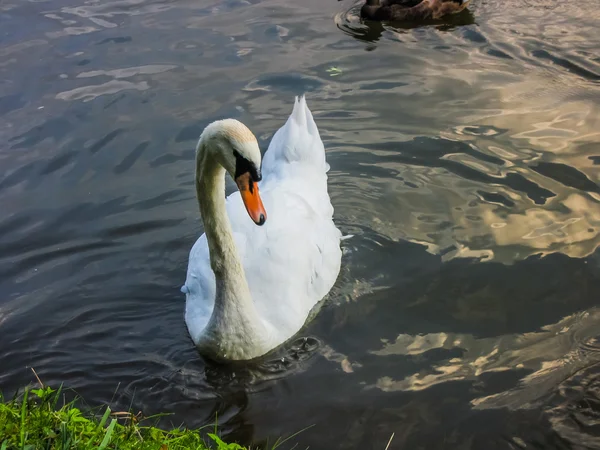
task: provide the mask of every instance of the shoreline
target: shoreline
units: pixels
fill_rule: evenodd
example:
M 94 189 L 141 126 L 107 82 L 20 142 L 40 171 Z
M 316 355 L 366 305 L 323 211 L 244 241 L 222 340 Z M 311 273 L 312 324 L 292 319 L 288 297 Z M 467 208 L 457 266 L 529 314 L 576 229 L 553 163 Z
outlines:
M 90 449 L 97 450 L 120 449 L 177 450 L 182 449 L 206 450 L 210 449 L 227 450 L 250 450 L 236 443 L 226 443 L 217 435 L 217 425 L 208 425 L 196 430 L 180 427 L 167 430 L 155 426 L 157 421 L 163 414 L 148 417 L 123 411 L 112 411 L 109 406 L 102 406 L 96 411 L 82 411 L 76 404 L 82 399 L 78 396 L 69 402 L 64 401 L 62 386 L 56 390 L 43 385 L 37 389 L 27 387 L 11 400 L 7 400 L 0 393 L 0 450 L 10 450 L 14 449 L 29 450 L 45 449 L 50 450 Z M 277 442 L 273 449 L 283 442 Z

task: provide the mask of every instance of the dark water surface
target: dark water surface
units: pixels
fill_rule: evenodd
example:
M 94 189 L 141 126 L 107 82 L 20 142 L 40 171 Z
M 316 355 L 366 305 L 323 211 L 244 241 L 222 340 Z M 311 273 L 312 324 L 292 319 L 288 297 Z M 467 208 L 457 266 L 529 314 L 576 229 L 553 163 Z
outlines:
M 384 449 L 393 432 L 392 449 L 444 449 L 600 448 L 600 190 L 600 10 L 597 0 L 473 0 L 469 11 L 445 21 L 414 27 L 359 23 L 355 4 L 330 0 L 116 0 L 4 0 L 0 8 L 0 387 L 6 395 L 32 380 L 31 365 L 46 383 L 73 386 L 92 406 L 111 401 L 116 408 L 175 413 L 167 420 L 195 427 L 212 422 L 216 413 L 229 438 L 259 443 L 315 425 L 292 440 L 302 449 Z M 244 121 L 258 136 L 263 149 L 290 113 L 294 95 L 306 91 L 331 163 L 330 191 L 339 228 L 356 236 L 344 243 L 343 271 L 325 307 L 301 335 L 310 337 L 308 351 L 284 350 L 284 362 L 272 357 L 255 368 L 207 366 L 189 340 L 183 319 L 184 298 L 178 290 L 185 278 L 189 250 L 201 231 L 193 185 L 194 143 L 208 121 L 231 116 Z

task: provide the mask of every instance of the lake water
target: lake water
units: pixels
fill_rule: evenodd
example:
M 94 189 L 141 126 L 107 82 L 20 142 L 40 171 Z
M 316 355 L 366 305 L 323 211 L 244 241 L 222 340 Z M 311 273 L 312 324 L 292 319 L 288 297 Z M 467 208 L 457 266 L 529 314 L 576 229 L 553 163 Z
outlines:
M 473 0 L 468 12 L 419 27 L 359 23 L 357 5 L 348 0 L 178 0 L 5 0 L 0 8 L 0 388 L 6 395 L 34 380 L 32 366 L 46 384 L 73 387 L 92 407 L 109 401 L 115 408 L 174 413 L 163 422 L 199 427 L 218 418 L 223 434 L 244 443 L 264 443 L 309 427 L 287 445 L 313 449 L 384 449 L 394 432 L 390 449 L 563 449 L 600 448 L 600 157 L 600 7 L 597 0 Z M 326 148 L 330 171 L 330 192 L 339 228 L 355 237 L 344 242 L 343 269 L 320 314 L 300 333 L 309 343 L 302 351 L 287 348 L 254 367 L 221 367 L 205 363 L 191 343 L 183 320 L 184 298 L 179 289 L 185 278 L 189 250 L 202 231 L 194 190 L 194 144 L 205 125 L 216 118 L 235 117 L 250 126 L 264 149 L 290 113 L 294 95 L 306 92 Z

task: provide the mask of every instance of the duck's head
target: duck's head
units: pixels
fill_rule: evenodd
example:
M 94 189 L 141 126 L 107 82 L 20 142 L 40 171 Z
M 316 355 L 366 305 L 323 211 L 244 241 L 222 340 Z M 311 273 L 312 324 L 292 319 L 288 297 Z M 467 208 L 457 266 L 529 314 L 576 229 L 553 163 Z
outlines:
M 261 153 L 255 136 L 245 125 L 234 119 L 227 119 L 214 122 L 207 126 L 201 135 L 198 147 L 198 152 L 205 151 L 219 164 L 225 169 L 234 180 L 240 192 L 243 202 L 250 217 L 258 225 L 263 225 L 266 220 L 266 213 L 259 192 L 257 183 L 262 180 L 261 169 Z M 201 159 L 201 154 L 196 156 Z

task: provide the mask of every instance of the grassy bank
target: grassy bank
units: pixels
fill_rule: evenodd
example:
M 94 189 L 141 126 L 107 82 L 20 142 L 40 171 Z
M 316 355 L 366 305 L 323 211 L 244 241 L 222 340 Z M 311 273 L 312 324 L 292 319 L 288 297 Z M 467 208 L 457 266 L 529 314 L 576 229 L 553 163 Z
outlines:
M 156 421 L 156 417 L 142 418 L 126 412 L 114 412 L 108 407 L 103 408 L 97 415 L 82 413 L 74 401 L 64 404 L 61 389 L 55 390 L 48 387 L 37 389 L 27 389 L 18 397 L 9 401 L 0 396 L 0 450 L 65 450 L 69 449 L 102 450 L 114 449 L 173 450 L 185 449 L 204 450 L 210 449 L 227 450 L 247 450 L 236 443 L 226 444 L 214 433 L 202 433 L 197 430 L 178 428 L 167 431 L 152 426 Z

